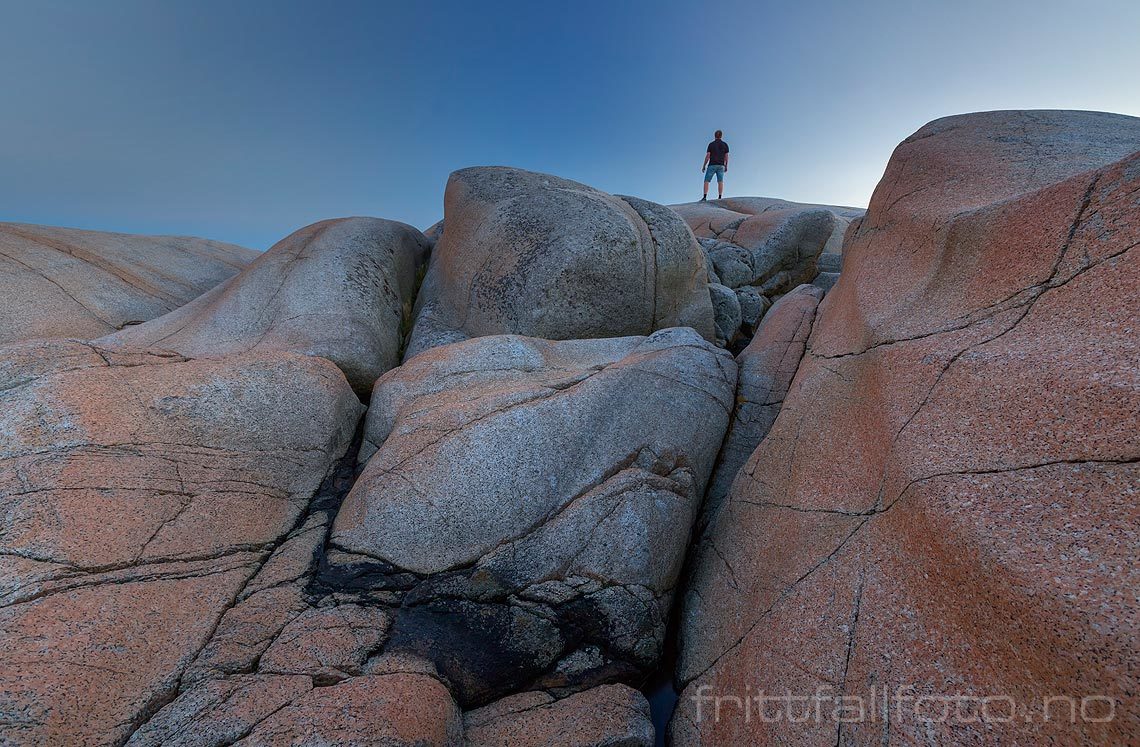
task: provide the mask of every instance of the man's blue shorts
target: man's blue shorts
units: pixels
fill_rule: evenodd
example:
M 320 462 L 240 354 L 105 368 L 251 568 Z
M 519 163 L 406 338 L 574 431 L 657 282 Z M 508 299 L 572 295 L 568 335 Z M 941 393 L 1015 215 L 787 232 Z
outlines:
M 719 183 L 723 183 L 725 170 L 725 165 L 716 165 L 710 164 L 705 171 L 704 180 L 706 183 L 711 182 L 714 175 Z

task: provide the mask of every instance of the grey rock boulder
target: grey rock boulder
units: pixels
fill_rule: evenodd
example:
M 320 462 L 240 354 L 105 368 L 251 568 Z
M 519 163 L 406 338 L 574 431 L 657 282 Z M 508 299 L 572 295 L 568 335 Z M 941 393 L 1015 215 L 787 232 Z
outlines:
M 823 248 L 824 253 L 841 254 L 845 235 L 850 224 L 860 219 L 866 212 L 864 208 L 808 203 L 798 203 L 777 198 L 761 197 L 737 197 L 712 201 L 685 203 L 671 206 L 690 226 L 699 239 L 718 236 L 725 240 L 734 240 L 735 234 L 740 233 L 740 245 L 755 245 L 749 236 L 754 236 L 756 227 L 763 233 L 765 224 L 770 227 L 778 223 L 783 217 L 803 210 L 822 209 L 830 211 L 835 219 L 835 225 Z
M 260 253 L 235 245 L 189 237 L 134 235 L 12 223 L 0 223 L 0 345 L 33 338 L 97 338 L 129 325 L 147 321 L 174 310 L 241 271 Z
M 817 274 L 817 260 L 835 228 L 835 220 L 831 212 L 823 209 L 799 211 L 787 217 L 753 250 L 753 262 L 754 274 L 752 281 L 765 289 L 767 295 L 782 294 L 803 283 L 808 282 Z M 772 283 L 779 277 L 780 283 Z
M 442 234 L 445 221 L 441 220 L 424 230 L 424 234 L 433 245 L 438 241 Z
M 769 299 L 752 286 L 743 286 L 735 289 L 741 311 L 741 325 L 751 331 L 755 330 L 761 319 L 771 306 Z
M 734 288 L 750 283 L 755 275 L 752 252 L 744 248 L 725 241 L 718 241 L 709 252 L 709 257 L 722 284 Z
M 515 336 L 482 337 L 424 352 L 377 381 L 361 450 L 364 470 L 345 499 L 332 528 L 327 574 L 334 579 L 351 578 L 362 589 L 402 594 L 388 649 L 433 658 L 465 704 L 480 703 L 526 685 L 572 688 L 648 670 L 660 657 L 667 614 L 689 535 L 728 420 L 736 374 L 732 358 L 689 329 L 674 328 L 639 337 L 554 342 Z
M 839 280 L 840 273 L 836 272 L 821 272 L 812 280 L 812 285 L 819 288 L 825 292 L 831 290 Z
M 722 341 L 725 343 L 732 342 L 740 328 L 742 316 L 740 303 L 735 291 L 723 285 L 715 284 L 709 284 L 709 292 L 713 306 L 718 342 Z
M 819 256 L 817 263 L 819 272 L 838 273 L 842 270 L 842 254 L 824 253 Z
M 780 295 L 803 283 L 811 282 L 820 270 L 818 263 L 823 256 L 828 272 L 840 255 L 845 234 L 852 223 L 858 221 L 865 211 L 857 208 L 797 203 L 769 198 L 743 197 L 700 203 L 690 203 L 672 206 L 688 224 L 708 251 L 722 283 L 734 289 L 748 284 L 760 287 L 767 296 Z
M 284 350 L 327 358 L 339 366 L 356 392 L 365 397 L 377 377 L 400 362 L 401 326 L 408 317 L 417 273 L 430 244 L 420 231 L 399 222 L 361 217 L 322 221 L 302 228 L 276 244 L 240 274 L 179 309 L 153 321 L 117 332 L 99 340 L 106 347 L 152 347 L 172 350 L 191 357 L 219 357 L 247 351 Z
M 691 326 L 708 339 L 713 337 L 713 314 L 706 290 L 707 276 L 701 249 L 682 220 L 668 208 L 634 198 L 619 198 L 567 179 L 511 168 L 481 166 L 452 173 L 445 192 L 445 221 L 417 302 L 416 319 L 405 358 L 432 347 L 479 336 L 512 333 L 557 340 L 625 336 L 675 326 Z

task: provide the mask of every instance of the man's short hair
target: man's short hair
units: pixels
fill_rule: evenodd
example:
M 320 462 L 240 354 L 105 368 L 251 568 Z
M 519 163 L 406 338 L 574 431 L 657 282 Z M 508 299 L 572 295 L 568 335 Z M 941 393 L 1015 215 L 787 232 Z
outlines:
M 721 138 L 723 134 L 721 130 L 716 130 L 714 134 L 714 138 L 719 139 Z

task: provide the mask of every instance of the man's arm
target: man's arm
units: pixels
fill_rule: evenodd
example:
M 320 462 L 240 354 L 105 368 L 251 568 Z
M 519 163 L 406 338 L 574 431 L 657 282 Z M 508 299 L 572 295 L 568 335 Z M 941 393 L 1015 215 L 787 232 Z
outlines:
M 724 168 L 726 173 L 727 173 L 729 162 L 729 155 L 727 151 L 726 151 L 724 159 Z
M 706 149 L 706 154 L 700 171 L 706 171 L 711 155 L 711 151 Z

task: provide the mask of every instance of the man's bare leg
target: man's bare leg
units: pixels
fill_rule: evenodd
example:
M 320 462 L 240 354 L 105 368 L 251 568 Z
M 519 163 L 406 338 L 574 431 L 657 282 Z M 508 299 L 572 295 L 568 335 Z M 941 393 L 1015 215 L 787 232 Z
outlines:
M 704 181 L 703 186 L 703 195 L 706 199 L 709 187 L 709 181 Z
M 718 179 L 718 199 L 723 199 L 724 184 L 723 179 Z

